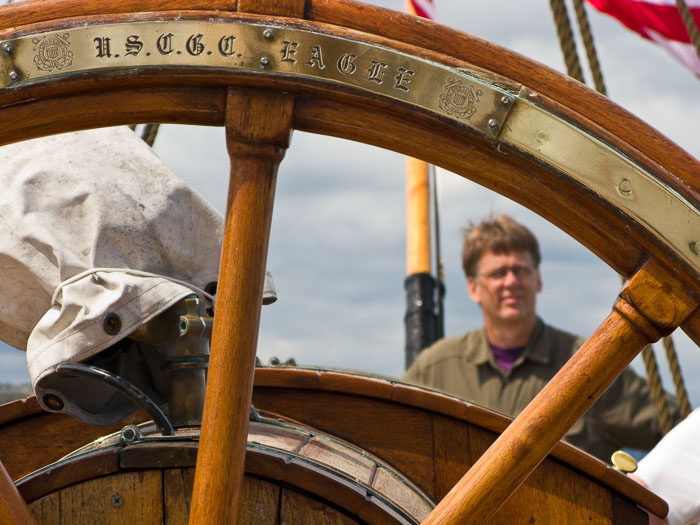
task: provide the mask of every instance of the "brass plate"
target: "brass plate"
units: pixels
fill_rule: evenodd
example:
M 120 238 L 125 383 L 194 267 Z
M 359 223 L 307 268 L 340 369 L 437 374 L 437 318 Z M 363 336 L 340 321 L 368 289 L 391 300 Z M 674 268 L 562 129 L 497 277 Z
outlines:
M 550 113 L 546 110 L 527 101 L 522 92 L 502 128 L 499 138 L 538 158 L 584 185 L 640 223 L 700 273 L 700 211 L 681 196 L 623 155 L 595 137 Z
M 11 79 L 6 71 L 0 78 L 0 88 L 11 88 L 75 73 L 123 68 L 166 67 L 170 66 L 242 70 L 248 72 L 271 73 L 316 79 L 369 92 L 405 102 L 494 136 L 510 108 L 511 94 L 485 84 L 457 70 L 421 58 L 363 42 L 294 28 L 254 24 L 236 21 L 165 20 L 88 26 L 28 35 L 0 43 L 0 47 L 8 48 L 16 78 Z
M 359 90 L 406 103 L 514 145 L 576 180 L 630 216 L 663 242 L 700 274 L 700 211 L 649 173 L 595 137 L 528 101 L 526 89 L 517 97 L 473 77 L 466 72 L 373 44 L 303 29 L 226 20 L 162 20 L 116 24 L 92 25 L 27 35 L 0 43 L 0 95 L 5 90 L 85 72 L 146 68 L 183 67 L 210 68 L 313 79 Z

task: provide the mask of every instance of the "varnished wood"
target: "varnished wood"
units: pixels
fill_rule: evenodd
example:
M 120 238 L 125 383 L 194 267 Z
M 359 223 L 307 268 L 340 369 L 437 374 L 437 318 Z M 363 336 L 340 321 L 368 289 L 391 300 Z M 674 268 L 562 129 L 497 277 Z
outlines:
M 696 345 L 700 346 L 700 309 L 696 309 L 682 324 L 681 327 L 686 334 L 694 341 Z
M 190 518 L 190 525 L 236 524 L 243 469 L 263 285 L 277 169 L 290 140 L 293 99 L 289 96 L 231 89 L 227 101 L 227 146 L 231 161 L 231 172 L 214 323 L 201 437 Z
M 0 461 L 0 523 L 16 525 L 37 525 L 25 502 L 19 493 L 12 480 Z
M 145 413 L 140 411 L 109 427 L 99 427 L 84 424 L 67 415 L 43 412 L 34 396 L 26 400 L 19 400 L 0 406 L 0 458 L 5 465 L 10 476 L 15 480 L 45 465 L 55 461 L 78 448 L 100 437 L 117 431 L 126 425 L 143 422 L 148 419 Z M 33 439 L 26 439 L 30 435 Z
M 163 470 L 163 493 L 164 523 L 167 525 L 186 525 L 188 521 L 193 481 L 194 483 L 194 468 L 175 468 Z
M 431 260 L 431 239 L 429 167 L 426 162 L 411 157 L 406 157 L 406 195 L 407 199 L 406 208 L 407 226 L 406 230 L 407 242 L 407 275 L 412 275 L 418 273 L 431 273 L 432 269 Z
M 678 325 L 699 305 L 667 271 L 652 259 L 626 285 L 620 295 L 636 314 L 622 313 L 616 308 L 582 347 L 542 390 L 480 459 L 474 465 L 424 522 L 425 525 L 463 523 L 468 519 L 473 523 L 484 523 L 490 518 L 536 467 L 556 443 L 618 376 L 646 344 L 652 343 L 664 331 Z M 655 331 L 650 330 L 645 324 L 652 325 Z
M 300 524 L 309 525 L 360 525 L 358 522 L 332 508 L 299 493 L 283 490 L 280 512 L 280 523 Z
M 276 15 L 290 17 L 303 18 L 305 10 L 305 0 L 238 0 L 237 9 L 240 12 L 263 14 Z
M 464 446 L 471 440 L 449 423 L 433 423 L 433 440 L 426 439 L 430 432 L 425 423 L 425 411 L 469 424 L 469 435 L 482 429 L 492 435 L 491 442 L 509 426 L 511 419 L 457 398 L 379 378 L 367 378 L 331 371 L 261 368 L 256 370 L 254 401 L 256 407 L 280 413 L 318 428 L 329 429 L 344 439 L 357 444 L 386 459 L 419 484 L 430 496 L 440 500 L 468 468 L 486 449 L 477 446 L 464 451 Z M 667 508 L 665 502 L 611 467 L 563 442 L 559 442 L 550 453 L 551 458 L 558 460 L 577 471 L 659 515 L 665 515 Z M 387 441 L 411 441 L 410 448 L 405 445 L 394 445 L 394 449 L 405 451 L 400 454 L 387 450 L 383 440 L 367 434 L 366 429 L 375 427 L 365 422 L 381 420 L 394 410 L 387 404 L 398 404 L 414 410 L 401 409 L 397 420 L 389 419 L 384 428 Z M 418 432 L 422 439 L 416 440 L 400 430 L 405 428 Z M 431 456 L 433 464 L 417 459 L 425 453 Z M 422 483 L 430 483 L 425 476 L 433 476 L 436 489 Z M 440 443 L 441 436 L 447 439 L 447 443 Z M 453 441 L 449 428 L 455 433 Z M 375 404 L 371 400 L 384 401 Z

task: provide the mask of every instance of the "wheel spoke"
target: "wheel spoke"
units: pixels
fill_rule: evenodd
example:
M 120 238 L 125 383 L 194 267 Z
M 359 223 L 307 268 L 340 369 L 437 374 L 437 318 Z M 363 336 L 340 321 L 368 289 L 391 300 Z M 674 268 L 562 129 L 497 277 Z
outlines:
M 189 524 L 229 524 L 237 522 L 237 511 L 243 477 L 248 423 L 265 268 L 277 170 L 290 140 L 293 99 L 285 95 L 274 95 L 259 91 L 230 89 L 227 100 L 226 135 L 231 167 L 225 229 L 218 286 L 206 395 Z

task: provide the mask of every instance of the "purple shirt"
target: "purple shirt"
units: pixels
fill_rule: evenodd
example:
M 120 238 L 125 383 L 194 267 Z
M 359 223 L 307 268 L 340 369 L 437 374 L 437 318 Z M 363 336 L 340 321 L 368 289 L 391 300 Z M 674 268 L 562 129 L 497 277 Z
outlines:
M 491 349 L 496 362 L 506 373 L 510 373 L 516 360 L 521 356 L 526 347 L 527 346 L 523 346 L 512 348 L 505 348 L 489 343 Z

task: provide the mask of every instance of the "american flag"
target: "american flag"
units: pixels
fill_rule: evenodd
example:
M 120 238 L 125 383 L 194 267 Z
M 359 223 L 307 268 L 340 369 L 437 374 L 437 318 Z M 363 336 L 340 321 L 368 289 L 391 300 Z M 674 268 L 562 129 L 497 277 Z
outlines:
M 691 41 L 676 4 L 675 0 L 587 0 L 590 4 L 600 11 L 616 18 L 623 24 L 640 35 L 661 45 L 680 61 L 700 76 L 700 59 Z M 685 0 L 688 7 L 695 21 L 696 25 L 700 26 L 700 0 Z

